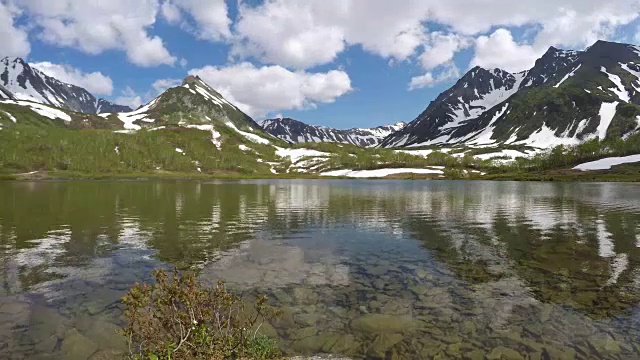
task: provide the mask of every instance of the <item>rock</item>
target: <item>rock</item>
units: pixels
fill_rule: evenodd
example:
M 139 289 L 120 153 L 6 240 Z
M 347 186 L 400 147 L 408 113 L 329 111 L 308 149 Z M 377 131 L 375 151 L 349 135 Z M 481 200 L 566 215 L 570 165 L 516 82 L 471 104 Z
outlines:
M 491 360 L 498 360 L 502 359 L 507 360 L 524 360 L 525 358 L 518 352 L 512 349 L 507 348 L 502 346 L 497 346 L 499 347 L 494 348 L 491 353 L 487 357 Z
M 294 342 L 292 345 L 293 350 L 298 353 L 305 354 L 312 354 L 320 352 L 327 340 L 327 335 L 313 335 L 299 340 Z
M 609 354 L 616 354 L 621 352 L 620 344 L 609 335 L 599 335 L 591 338 L 589 340 L 590 345 L 597 351 L 602 355 Z
M 359 343 L 357 343 L 356 339 L 353 335 L 347 334 L 338 334 L 340 335 L 335 335 L 335 339 L 330 339 L 323 345 L 322 352 L 347 355 L 352 355 L 356 353 L 359 347 Z
M 315 326 L 321 318 L 320 315 L 316 314 L 299 314 L 294 316 L 294 321 L 298 324 L 304 326 Z
M 406 299 L 392 299 L 381 307 L 381 312 L 385 314 L 392 315 L 411 315 L 412 305 L 410 301 Z
M 484 360 L 485 358 L 484 351 L 483 351 L 479 349 L 475 349 L 465 355 L 466 357 L 467 358 L 471 360 Z
M 258 333 L 269 338 L 274 339 L 278 338 L 278 333 L 276 329 L 268 322 L 265 321 L 259 325 L 255 326 L 258 331 Z
M 293 297 L 296 302 L 301 305 L 310 305 L 314 304 L 318 301 L 318 297 L 316 293 L 309 289 L 300 287 L 298 287 L 293 289 Z
M 36 350 L 41 353 L 48 354 L 52 353 L 57 345 L 59 340 L 57 336 L 53 335 L 52 335 L 48 338 L 37 342 L 35 346 Z
M 387 351 L 397 344 L 403 340 L 403 336 L 400 334 L 392 334 L 385 333 L 378 335 L 372 344 L 367 353 L 370 356 L 384 358 Z
M 290 331 L 289 337 L 293 340 L 299 340 L 307 338 L 313 336 L 317 334 L 317 329 L 314 327 L 306 327 L 304 328 L 294 329 Z
M 61 346 L 61 352 L 65 360 L 86 360 L 98 350 L 98 345 L 80 333 L 75 329 L 71 329 L 65 333 L 65 336 Z
M 412 317 L 406 316 L 397 316 L 378 314 L 366 314 L 352 321 L 351 326 L 354 330 L 369 333 L 397 333 L 410 330 L 415 329 L 416 324 Z
M 96 321 L 86 332 L 87 337 L 99 345 L 100 349 L 123 351 L 127 349 L 126 338 L 121 333 L 121 329 L 116 325 L 108 322 L 100 321 Z

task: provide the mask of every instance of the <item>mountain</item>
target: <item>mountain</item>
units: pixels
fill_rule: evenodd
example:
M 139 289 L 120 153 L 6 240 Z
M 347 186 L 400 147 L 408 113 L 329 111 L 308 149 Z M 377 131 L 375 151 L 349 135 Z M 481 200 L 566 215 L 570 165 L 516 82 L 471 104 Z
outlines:
M 65 83 L 47 75 L 31 66 L 21 58 L 5 57 L 0 59 L 0 85 L 13 94 L 14 99 L 32 101 L 77 112 L 92 114 L 120 111 L 132 111 L 129 107 L 114 104 L 104 99 L 98 99 L 85 89 L 77 86 Z M 0 93 L 4 91 L 0 88 Z
M 126 129 L 138 129 L 142 127 L 178 126 L 189 125 L 210 125 L 216 123 L 247 130 L 251 132 L 269 137 L 254 120 L 228 101 L 219 93 L 213 89 L 196 76 L 189 76 L 184 79 L 182 85 L 168 89 L 150 102 L 134 111 L 119 113 L 118 116 L 124 124 Z
M 297 120 L 289 118 L 266 119 L 260 122 L 263 129 L 272 135 L 291 143 L 322 142 L 329 142 L 344 143 L 364 147 L 373 147 L 378 145 L 387 136 L 403 128 L 406 123 L 400 123 L 372 128 L 355 128 L 344 130 L 340 130 L 327 127 L 309 125 Z
M 380 145 L 384 147 L 412 147 L 433 145 L 482 147 L 500 145 L 523 145 L 542 148 L 563 144 L 570 145 L 594 138 L 624 137 L 638 130 L 640 123 L 640 46 L 600 41 L 583 51 L 565 51 L 551 47 L 535 64 L 530 70 L 514 74 L 500 69 L 473 68 L 450 88 L 441 94 L 415 119 L 403 129 L 385 138 Z

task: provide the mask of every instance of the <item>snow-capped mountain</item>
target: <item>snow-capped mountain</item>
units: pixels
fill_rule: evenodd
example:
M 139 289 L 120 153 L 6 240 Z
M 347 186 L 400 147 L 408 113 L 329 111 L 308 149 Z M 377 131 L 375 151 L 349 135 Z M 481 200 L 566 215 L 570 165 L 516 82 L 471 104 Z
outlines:
M 385 138 L 382 143 L 383 147 L 443 145 L 490 146 L 500 144 L 525 145 L 542 148 L 563 144 L 575 144 L 592 138 L 623 137 L 640 128 L 640 46 L 599 41 L 584 51 L 564 51 L 552 47 L 537 61 L 531 70 L 514 74 L 498 69 L 489 70 L 477 67 L 472 69 L 453 86 L 431 103 L 424 112 L 403 129 Z
M 168 89 L 150 102 L 136 110 L 131 112 L 122 112 L 117 114 L 118 118 L 122 121 L 126 129 L 155 128 L 165 126 L 193 126 L 219 124 L 232 128 L 244 130 L 269 137 L 255 121 L 227 100 L 219 93 L 213 89 L 196 76 L 189 76 L 184 79 L 182 85 Z
M 21 58 L 4 57 L 0 61 L 0 83 L 15 99 L 32 101 L 78 112 L 92 114 L 117 111 L 132 111 L 129 107 L 114 104 L 104 99 L 98 99 L 85 89 L 77 86 L 65 83 L 47 75 L 31 66 Z
M 330 142 L 343 143 L 366 147 L 373 147 L 378 145 L 384 138 L 397 131 L 403 128 L 406 124 L 401 122 L 393 125 L 389 125 L 372 128 L 355 128 L 343 130 L 320 126 L 309 125 L 300 121 L 289 118 L 266 119 L 260 122 L 263 129 L 272 135 L 291 143 L 322 142 Z

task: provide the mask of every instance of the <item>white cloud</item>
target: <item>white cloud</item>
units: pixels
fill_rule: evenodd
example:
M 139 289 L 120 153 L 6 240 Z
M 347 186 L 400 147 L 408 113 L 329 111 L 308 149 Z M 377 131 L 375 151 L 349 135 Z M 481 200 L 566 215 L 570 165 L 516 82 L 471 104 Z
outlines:
M 177 59 L 168 52 L 161 38 L 149 34 L 148 29 L 155 23 L 159 5 L 157 0 L 104 0 L 86 1 L 64 0 L 16 0 L 17 4 L 27 10 L 33 24 L 39 29 L 38 35 L 42 40 L 55 45 L 75 48 L 90 54 L 99 54 L 107 50 L 118 49 L 126 51 L 129 60 L 134 64 L 146 67 L 166 64 L 173 65 Z
M 113 88 L 112 79 L 99 72 L 85 73 L 69 65 L 63 64 L 55 64 L 48 62 L 40 62 L 36 63 L 30 63 L 30 65 L 48 75 L 66 83 L 82 87 L 95 95 L 111 95 Z
M 449 81 L 454 80 L 460 77 L 460 74 L 458 69 L 451 61 L 440 68 L 442 69 L 438 72 L 429 71 L 423 75 L 411 78 L 408 88 L 410 90 L 421 89 L 421 88 L 433 86 L 440 83 Z
M 231 22 L 228 16 L 228 11 L 225 0 L 166 0 L 162 5 L 162 14 L 169 23 L 176 24 L 180 24 L 186 29 L 194 33 L 198 38 L 213 41 L 219 41 L 231 36 L 230 28 Z M 182 14 L 186 13 L 190 19 L 188 21 Z
M 174 79 L 168 78 L 166 79 L 159 79 L 155 81 L 152 85 L 152 87 L 157 95 L 163 92 L 169 88 L 177 86 L 181 84 L 183 80 L 179 79 Z
M 547 49 L 542 47 L 536 48 L 530 45 L 524 44 L 516 44 L 510 31 L 505 29 L 499 29 L 489 36 L 482 36 L 476 39 L 475 50 L 475 55 L 471 62 L 471 66 L 478 65 L 487 68 L 498 68 L 512 72 L 516 72 L 530 69 L 535 64 L 535 60 L 541 56 Z
M 352 90 L 350 78 L 346 72 L 334 70 L 323 73 L 312 73 L 301 71 L 294 72 L 279 66 L 269 66 L 257 67 L 250 63 L 243 63 L 226 67 L 207 66 L 199 69 L 190 70 L 190 74 L 199 76 L 228 100 L 252 116 L 258 117 L 263 116 L 267 113 L 293 109 L 299 109 L 314 108 L 319 103 L 329 103 Z
M 469 38 L 480 36 L 480 44 L 488 38 L 486 32 L 499 28 L 521 27 L 526 31 L 534 30 L 532 44 L 520 44 L 511 38 L 513 43 L 526 52 L 523 57 L 528 60 L 532 54 L 552 46 L 581 49 L 600 38 L 610 39 L 619 27 L 630 23 L 640 16 L 640 0 L 619 0 L 604 2 L 600 0 L 523 0 L 519 1 L 507 0 L 476 1 L 464 0 L 410 0 L 400 1 L 378 0 L 266 0 L 257 6 L 241 5 L 235 29 L 232 54 L 241 57 L 253 57 L 265 62 L 301 69 L 333 62 L 348 46 L 361 46 L 365 51 L 395 60 L 413 59 L 421 45 L 426 48 L 418 60 L 427 71 L 447 63 L 461 50 L 470 45 Z M 447 34 L 427 29 L 447 29 Z M 498 39 L 494 36 L 492 41 L 507 40 L 506 36 Z M 503 61 L 513 68 L 514 62 Z M 515 54 L 507 54 L 515 62 Z
M 472 41 L 467 37 L 462 36 L 455 34 L 445 34 L 441 32 L 434 32 L 429 34 L 429 38 L 424 51 L 420 57 L 421 64 L 425 70 L 430 70 L 447 63 L 451 62 L 457 52 L 472 45 Z
M 264 61 L 301 69 L 331 62 L 349 45 L 360 45 L 368 51 L 382 56 L 400 60 L 404 60 L 413 54 L 424 38 L 424 31 L 421 21 L 426 18 L 428 8 L 422 0 L 406 0 L 401 2 L 358 0 L 311 0 L 302 2 L 294 0 L 269 0 L 256 7 L 244 5 L 240 7 L 240 18 L 236 25 L 237 37 L 232 54 L 243 56 L 253 56 Z
M 141 106 L 144 102 L 141 96 L 139 96 L 132 88 L 128 87 L 123 90 L 121 95 L 114 100 L 116 104 L 124 105 L 128 106 L 134 110 Z
M 14 17 L 19 15 L 19 10 L 11 5 L 0 2 L 0 44 L 2 44 L 2 56 L 7 56 L 26 57 L 30 52 L 30 44 L 28 39 L 28 35 L 25 29 L 16 27 L 14 23 Z

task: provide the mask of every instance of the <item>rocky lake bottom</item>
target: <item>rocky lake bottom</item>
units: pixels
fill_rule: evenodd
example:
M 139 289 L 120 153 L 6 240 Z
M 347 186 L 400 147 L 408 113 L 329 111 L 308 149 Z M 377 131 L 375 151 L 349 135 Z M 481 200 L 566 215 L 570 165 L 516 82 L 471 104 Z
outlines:
M 124 320 L 120 299 L 134 282 L 150 281 L 152 268 L 176 266 L 198 270 L 200 280 L 210 285 L 223 278 L 232 290 L 248 298 L 265 293 L 271 305 L 282 309 L 281 317 L 262 325 L 261 331 L 277 340 L 280 347 L 290 355 L 333 354 L 355 359 L 640 359 L 640 186 L 631 184 L 587 184 L 397 181 L 335 181 L 126 182 L 76 182 L 0 183 L 0 359 L 119 359 L 127 351 L 124 339 L 116 335 Z

